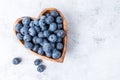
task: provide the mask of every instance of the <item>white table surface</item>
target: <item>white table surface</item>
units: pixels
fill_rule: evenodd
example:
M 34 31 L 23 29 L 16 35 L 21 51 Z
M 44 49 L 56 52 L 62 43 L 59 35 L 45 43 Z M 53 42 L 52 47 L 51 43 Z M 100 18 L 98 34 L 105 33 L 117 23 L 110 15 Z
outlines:
M 120 0 L 0 0 L 0 80 L 120 80 Z M 33 63 L 34 59 L 39 58 L 34 55 L 30 53 L 21 45 L 19 43 L 13 33 L 13 24 L 16 19 L 23 16 L 28 16 L 37 17 L 40 12 L 47 7 L 54 7 L 60 10 L 64 15 L 67 21 L 69 30 L 68 33 L 68 44 L 66 56 L 64 62 L 62 64 L 49 61 L 43 60 L 43 64 L 47 65 L 47 69 L 42 73 L 40 73 L 36 71 L 36 67 Z M 16 66 L 15 67 L 12 63 L 12 59 L 15 57 L 22 57 L 22 63 Z

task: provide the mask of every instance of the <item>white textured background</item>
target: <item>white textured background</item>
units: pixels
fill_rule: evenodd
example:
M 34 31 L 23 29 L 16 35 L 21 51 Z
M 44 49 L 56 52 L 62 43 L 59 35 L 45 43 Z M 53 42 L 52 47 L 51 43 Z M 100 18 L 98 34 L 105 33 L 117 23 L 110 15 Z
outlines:
M 0 0 L 0 80 L 120 80 L 120 0 Z M 48 61 L 44 60 L 43 62 L 47 67 L 47 68 L 43 73 L 39 73 L 36 71 L 36 67 L 34 66 L 33 62 L 37 57 L 27 51 L 23 46 L 18 43 L 16 38 L 13 34 L 13 24 L 16 19 L 22 16 L 28 16 L 37 17 L 40 12 L 47 7 L 54 7 L 58 9 L 63 13 L 66 18 L 68 25 L 69 33 L 68 31 L 69 36 L 67 53 L 63 64 Z M 16 56 L 22 57 L 23 61 L 20 65 L 14 66 L 11 61 L 12 61 L 13 57 L 18 57 Z

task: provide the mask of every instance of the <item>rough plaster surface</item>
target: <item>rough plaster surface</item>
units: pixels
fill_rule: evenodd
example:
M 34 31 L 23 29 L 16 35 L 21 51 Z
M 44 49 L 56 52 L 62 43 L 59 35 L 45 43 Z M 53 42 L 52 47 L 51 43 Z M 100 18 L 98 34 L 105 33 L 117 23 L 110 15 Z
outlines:
M 120 80 L 120 0 L 0 0 L 0 80 Z M 54 7 L 60 10 L 64 15 L 67 21 L 69 30 L 68 33 L 68 44 L 67 51 L 64 63 L 62 64 L 44 60 L 43 62 L 47 67 L 47 68 L 44 73 L 39 73 L 36 71 L 36 67 L 34 66 L 33 62 L 37 57 L 27 51 L 23 46 L 19 44 L 16 38 L 13 33 L 13 24 L 16 19 L 22 16 L 28 16 L 37 17 L 40 12 L 47 7 Z M 13 57 L 17 57 L 16 56 L 22 57 L 23 61 L 20 65 L 14 66 L 11 62 Z

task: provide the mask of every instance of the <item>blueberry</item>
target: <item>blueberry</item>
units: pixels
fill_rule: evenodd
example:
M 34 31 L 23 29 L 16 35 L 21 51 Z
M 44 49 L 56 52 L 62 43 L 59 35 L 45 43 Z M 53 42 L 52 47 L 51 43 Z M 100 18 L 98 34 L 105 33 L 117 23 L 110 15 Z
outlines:
M 42 15 L 44 16 L 40 16 L 42 17 L 39 19 L 44 20 L 46 19 L 46 16 Z
M 47 39 L 43 39 L 44 44 L 45 43 L 48 43 L 48 40 Z
M 23 27 L 21 23 L 17 23 L 19 24 L 16 24 L 15 29 L 17 32 L 20 32 L 20 29 Z
M 51 24 L 54 20 L 54 17 L 50 16 L 48 16 L 45 20 L 47 24 Z
M 42 31 L 47 30 L 47 26 L 45 25 L 40 27 L 42 28 L 41 29 Z
M 19 33 L 16 34 L 18 35 L 16 35 L 19 40 L 23 40 L 23 35 Z
M 36 46 L 35 44 L 32 50 L 36 52 L 38 51 L 39 47 L 40 46 L 36 44 Z
M 43 49 L 45 52 L 49 52 L 52 48 L 50 44 L 51 43 L 44 43 L 43 45 Z
M 44 37 L 43 32 L 39 32 L 38 35 L 38 37 L 43 38 Z
M 49 52 L 45 52 L 45 55 L 48 57 L 52 57 L 52 52 L 50 50 Z
M 40 28 L 41 26 L 45 26 L 45 20 L 39 20 L 39 24 Z
M 38 66 L 37 69 L 38 72 L 43 72 L 46 68 L 46 66 L 41 64 L 41 65 Z
M 57 17 L 56 20 L 57 23 L 62 23 L 63 21 L 62 22 L 62 17 Z
M 51 15 L 48 13 L 45 14 L 46 18 L 47 17 Z
M 61 52 L 56 49 L 54 49 L 52 54 L 52 58 L 57 59 L 61 57 Z
M 31 21 L 29 25 L 30 27 L 34 27 L 34 21 Z
M 34 36 L 32 40 L 35 45 L 36 43 L 37 36 Z
M 27 34 L 27 36 L 26 34 L 23 38 L 24 41 L 31 41 L 32 37 L 31 36 Z
M 55 47 L 55 43 L 50 43 L 53 50 Z
M 39 43 L 42 47 L 44 44 L 44 43 L 48 43 L 48 40 L 47 39 L 43 39 L 43 42 Z
M 27 25 L 23 25 L 23 27 L 28 27 L 29 28 L 31 26 Z
M 28 29 L 30 28 L 26 27 L 22 27 L 20 30 L 20 33 L 24 35 L 27 34 L 28 34 Z
M 42 62 L 42 60 L 40 59 L 36 59 L 34 62 L 35 65 L 37 66 L 41 64 Z
M 55 34 L 51 34 L 48 39 L 50 42 L 56 42 L 57 40 L 57 36 Z
M 30 22 L 30 18 L 28 17 L 24 17 L 22 21 L 22 22 L 24 25 L 28 25 Z
M 14 65 L 16 65 L 20 63 L 22 61 L 21 58 L 15 57 L 17 58 L 14 58 L 12 62 L 13 62 Z
M 32 49 L 33 48 L 33 44 L 31 42 L 27 42 L 27 40 L 24 44 L 25 47 L 29 49 Z
M 37 32 L 36 32 L 35 28 L 31 27 L 32 28 L 28 28 L 30 29 L 28 30 L 30 35 L 33 36 L 35 36 Z
M 49 29 L 51 31 L 55 31 L 57 28 L 57 24 L 55 23 L 51 23 Z
M 35 30 L 38 32 L 40 32 L 40 27 L 38 26 L 34 26 Z
M 56 33 L 58 37 L 63 38 L 65 36 L 65 32 L 62 30 L 57 30 Z
M 57 25 L 58 29 L 62 29 L 63 28 L 62 24 L 59 24 Z
M 40 43 L 44 40 L 41 38 L 37 37 L 36 39 L 36 43 Z
M 62 42 L 62 38 L 58 38 L 57 41 L 58 42 Z
M 39 47 L 38 52 L 38 54 L 43 55 L 44 53 L 43 49 L 41 48 L 43 47 Z
M 39 20 L 34 20 L 34 24 L 35 26 L 39 26 Z
M 50 14 L 51 15 L 55 17 L 57 17 L 59 15 L 57 11 L 51 11 Z
M 57 42 L 56 47 L 58 50 L 62 50 L 63 48 L 63 44 L 62 43 L 58 43 Z
M 48 37 L 50 35 L 50 31 L 46 30 L 43 32 L 44 37 Z

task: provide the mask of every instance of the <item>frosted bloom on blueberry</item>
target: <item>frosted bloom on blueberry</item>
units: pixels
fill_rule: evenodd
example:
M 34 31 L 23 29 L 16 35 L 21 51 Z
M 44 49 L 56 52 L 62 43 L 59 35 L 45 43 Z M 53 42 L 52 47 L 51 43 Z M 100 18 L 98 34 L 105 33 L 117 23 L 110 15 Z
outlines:
M 57 40 L 57 36 L 55 34 L 51 34 L 48 39 L 50 42 L 56 42 Z
M 23 36 L 24 35 L 28 34 L 28 29 L 30 28 L 26 27 L 22 27 L 20 30 L 20 32 Z
M 35 44 L 32 50 L 36 52 L 38 51 L 39 47 L 40 46 L 36 44 L 36 46 Z
M 51 15 L 54 17 L 57 17 L 59 15 L 57 11 L 51 11 L 50 14 Z
M 30 18 L 28 17 L 24 17 L 22 21 L 22 22 L 24 25 L 28 25 L 30 22 Z
M 32 49 L 33 48 L 33 44 L 31 42 L 27 42 L 27 40 L 24 44 L 25 47 L 29 49 Z
M 56 18 L 56 22 L 58 23 L 62 23 L 63 21 L 62 20 L 62 16 L 61 18 L 60 16 Z
M 56 49 L 54 49 L 52 54 L 52 58 L 57 59 L 61 57 L 61 55 L 60 51 L 59 51 Z
M 23 38 L 24 41 L 31 41 L 32 37 L 29 35 L 25 35 Z
M 53 22 L 54 21 L 54 17 L 50 16 L 48 16 L 45 20 L 47 24 L 49 24 Z
M 35 28 L 31 27 L 32 28 L 28 28 L 30 29 L 28 30 L 30 35 L 33 36 L 35 36 L 37 32 L 36 32 Z
M 19 33 L 16 34 L 18 35 L 16 35 L 19 40 L 23 40 L 23 35 Z
M 51 23 L 49 29 L 51 31 L 55 31 L 57 28 L 57 24 L 55 23 Z
M 18 23 L 17 25 L 16 23 L 15 30 L 18 32 L 20 32 L 20 29 L 24 26 L 20 23 Z

